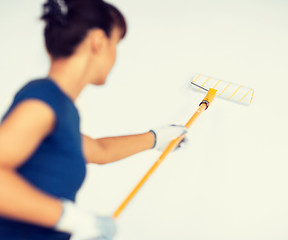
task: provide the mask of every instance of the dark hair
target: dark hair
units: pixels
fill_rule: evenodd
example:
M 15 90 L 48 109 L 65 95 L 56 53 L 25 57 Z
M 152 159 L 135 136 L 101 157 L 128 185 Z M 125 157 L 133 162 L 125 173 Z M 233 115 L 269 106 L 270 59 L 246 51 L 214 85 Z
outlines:
M 43 5 L 44 9 L 44 12 L 41 18 L 47 23 L 44 31 L 46 47 L 50 55 L 54 58 L 58 58 L 71 56 L 79 43 L 83 40 L 90 29 L 97 28 L 102 29 L 109 38 L 113 29 L 116 25 L 121 31 L 121 38 L 125 37 L 127 31 L 127 27 L 125 19 L 121 12 L 116 7 L 101 0 L 49 0 Z

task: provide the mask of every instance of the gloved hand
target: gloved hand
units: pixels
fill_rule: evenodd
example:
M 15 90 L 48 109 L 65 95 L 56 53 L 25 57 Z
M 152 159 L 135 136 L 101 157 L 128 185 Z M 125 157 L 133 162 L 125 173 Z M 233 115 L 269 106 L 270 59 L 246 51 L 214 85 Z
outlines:
M 62 203 L 63 209 L 62 215 L 55 227 L 57 231 L 65 232 L 70 234 L 77 239 L 82 240 L 111 240 L 115 233 L 116 227 L 114 221 L 111 217 L 103 217 L 82 209 L 72 202 L 68 200 L 64 200 Z
M 171 141 L 187 133 L 189 131 L 188 130 L 185 126 L 181 125 L 170 125 L 166 126 L 163 126 L 163 127 L 151 130 L 150 130 L 155 136 L 155 142 L 153 148 L 155 148 L 160 151 L 163 151 L 168 145 Z M 181 141 L 180 145 L 182 143 Z

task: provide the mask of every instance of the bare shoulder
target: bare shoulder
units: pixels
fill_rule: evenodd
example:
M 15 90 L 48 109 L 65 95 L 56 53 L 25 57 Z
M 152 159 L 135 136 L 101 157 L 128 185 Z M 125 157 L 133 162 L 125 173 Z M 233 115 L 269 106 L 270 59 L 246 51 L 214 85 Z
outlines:
M 53 129 L 55 125 L 56 119 L 53 109 L 49 105 L 38 99 L 28 99 L 18 104 L 10 113 L 0 126 L 0 165 L 2 164 L 8 167 L 17 167 L 22 163 L 32 154 L 42 141 Z

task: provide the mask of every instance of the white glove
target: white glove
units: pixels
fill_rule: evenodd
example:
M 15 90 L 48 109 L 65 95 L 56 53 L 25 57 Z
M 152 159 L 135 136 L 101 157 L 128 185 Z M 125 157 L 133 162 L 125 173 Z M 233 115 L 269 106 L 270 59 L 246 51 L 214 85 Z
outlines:
M 185 126 L 181 125 L 169 125 L 157 129 L 151 130 L 150 130 L 155 136 L 155 142 L 153 148 L 155 148 L 160 151 L 163 151 L 168 145 L 171 141 L 187 133 L 188 131 L 188 130 Z
M 55 229 L 59 231 L 68 233 L 77 239 L 82 240 L 111 240 L 115 232 L 116 228 L 114 221 L 112 217 L 105 217 L 99 216 L 93 213 L 85 211 L 72 202 L 68 200 L 64 200 L 62 203 L 63 209 L 62 215 L 55 227 Z

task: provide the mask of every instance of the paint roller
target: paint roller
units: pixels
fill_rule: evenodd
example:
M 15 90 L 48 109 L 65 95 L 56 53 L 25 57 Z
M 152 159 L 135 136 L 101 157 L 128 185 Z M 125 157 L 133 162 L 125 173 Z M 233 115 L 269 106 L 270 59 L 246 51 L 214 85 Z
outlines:
M 191 126 L 200 115 L 203 112 L 208 108 L 216 96 L 236 102 L 247 105 L 251 103 L 254 95 L 254 90 L 250 88 L 240 85 L 204 75 L 198 73 L 193 76 L 191 82 L 192 89 L 197 90 L 208 92 L 205 97 L 201 102 L 198 109 L 188 121 L 185 126 L 189 129 Z M 134 188 L 126 198 L 119 206 L 114 213 L 113 216 L 114 219 L 118 218 L 123 211 L 136 194 L 147 181 L 149 178 L 160 165 L 169 154 L 177 147 L 179 143 L 183 140 L 184 136 L 181 136 L 171 141 L 164 151 L 162 153 L 158 159 Z
M 252 101 L 254 94 L 254 90 L 245 86 L 226 81 L 202 74 L 197 73 L 195 74 L 194 74 L 191 81 L 191 85 L 192 89 L 207 92 L 211 88 L 212 88 L 218 91 L 217 92 L 216 96 L 222 98 L 226 100 L 229 100 L 246 105 L 249 105 Z

